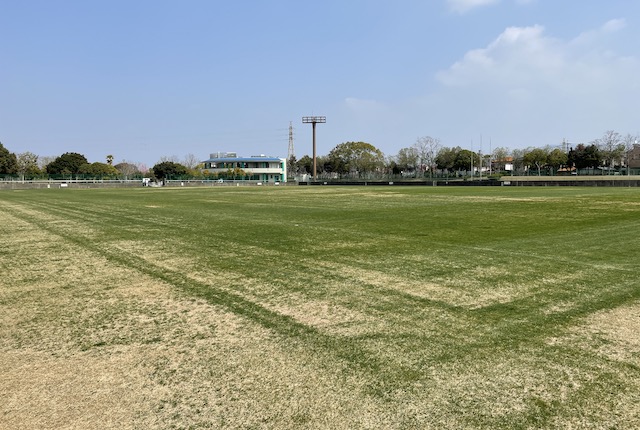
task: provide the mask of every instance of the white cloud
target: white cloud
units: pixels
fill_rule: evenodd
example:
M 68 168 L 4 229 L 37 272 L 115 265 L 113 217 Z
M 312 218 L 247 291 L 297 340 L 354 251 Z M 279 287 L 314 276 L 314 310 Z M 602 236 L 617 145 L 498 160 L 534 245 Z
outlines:
M 584 32 L 572 39 L 561 39 L 550 36 L 543 26 L 509 27 L 485 47 L 470 50 L 458 61 L 435 76 L 442 85 L 439 92 L 442 118 L 456 116 L 459 122 L 485 130 L 500 130 L 504 139 L 511 132 L 508 145 L 516 145 L 528 136 L 537 136 L 549 144 L 549 136 L 557 140 L 579 133 L 595 138 L 605 129 L 618 129 L 622 132 L 636 132 L 637 121 L 631 108 L 640 95 L 640 79 L 636 72 L 640 67 L 639 58 L 621 55 L 615 52 L 620 38 L 611 35 L 626 28 L 625 20 L 611 20 L 596 29 Z
M 628 77 L 630 61 L 637 62 L 637 60 L 616 55 L 609 48 L 606 42 L 606 35 L 620 30 L 626 26 L 624 20 L 611 20 L 596 30 L 584 32 L 573 40 L 565 41 L 548 36 L 544 27 L 538 25 L 529 27 L 509 27 L 486 47 L 472 50 L 466 53 L 462 59 L 447 69 L 438 73 L 437 78 L 446 86 L 490 86 L 503 89 L 506 93 L 514 89 L 533 88 L 539 91 L 544 88 L 572 92 L 593 92 L 629 81 L 620 79 Z
M 558 69 L 563 69 L 565 60 L 563 50 L 558 41 L 544 35 L 544 29 L 541 25 L 530 27 L 511 27 L 507 29 L 485 48 L 472 50 L 466 53 L 463 59 L 452 65 L 449 69 L 438 74 L 439 80 L 447 85 L 453 86 L 492 82 L 504 85 L 519 84 L 532 80 L 539 80 L 547 76 L 556 74 Z
M 594 45 L 604 40 L 609 36 L 619 32 L 626 27 L 626 19 L 612 19 L 603 24 L 601 27 L 583 32 L 570 42 L 574 45 Z
M 602 26 L 602 30 L 607 33 L 616 32 L 626 27 L 626 20 L 624 19 L 612 19 L 607 22 Z

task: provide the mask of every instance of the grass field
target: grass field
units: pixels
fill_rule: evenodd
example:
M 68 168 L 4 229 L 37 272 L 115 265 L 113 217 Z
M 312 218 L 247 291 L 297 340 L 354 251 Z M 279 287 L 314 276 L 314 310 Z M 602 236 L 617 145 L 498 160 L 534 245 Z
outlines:
M 317 429 L 408 428 L 640 428 L 640 190 L 633 188 L 528 188 L 225 187 L 204 189 L 42 190 L 0 191 L 0 429 L 65 428 L 309 428 Z

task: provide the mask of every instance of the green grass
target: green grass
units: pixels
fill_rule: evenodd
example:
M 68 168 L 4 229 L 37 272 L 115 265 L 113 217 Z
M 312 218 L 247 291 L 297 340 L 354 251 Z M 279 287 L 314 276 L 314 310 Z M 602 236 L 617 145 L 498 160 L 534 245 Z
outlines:
M 640 227 L 640 191 L 633 188 L 294 187 L 200 189 L 64 190 L 7 191 L 0 193 L 0 266 L 6 274 L 0 286 L 0 369 L 8 369 L 18 357 L 30 359 L 24 373 L 44 368 L 49 356 L 81 362 L 88 370 L 97 366 L 105 384 L 92 389 L 105 395 L 120 414 L 118 419 L 97 407 L 93 414 L 109 427 L 206 428 L 630 428 L 640 426 L 640 317 L 637 233 Z M 20 422 L 87 428 L 86 416 L 57 410 L 58 422 L 46 421 L 52 407 L 33 402 L 21 409 L 16 406 L 30 390 L 0 382 L 0 390 L 15 400 L 0 408 L 0 427 Z M 91 407 L 90 396 L 77 387 L 87 380 L 77 376 L 79 385 L 67 386 L 66 397 Z M 143 394 L 131 397 L 118 395 L 125 387 Z M 17 369 L 6 381 L 19 380 Z M 118 368 L 106 364 L 122 359 Z

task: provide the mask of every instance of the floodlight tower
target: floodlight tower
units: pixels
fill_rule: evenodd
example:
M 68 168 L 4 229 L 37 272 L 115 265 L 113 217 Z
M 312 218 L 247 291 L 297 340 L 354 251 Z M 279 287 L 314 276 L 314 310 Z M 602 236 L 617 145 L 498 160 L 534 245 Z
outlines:
M 302 118 L 302 122 L 305 124 L 311 123 L 313 132 L 313 179 L 316 180 L 317 167 L 316 160 L 316 123 L 326 123 L 326 116 L 309 116 Z

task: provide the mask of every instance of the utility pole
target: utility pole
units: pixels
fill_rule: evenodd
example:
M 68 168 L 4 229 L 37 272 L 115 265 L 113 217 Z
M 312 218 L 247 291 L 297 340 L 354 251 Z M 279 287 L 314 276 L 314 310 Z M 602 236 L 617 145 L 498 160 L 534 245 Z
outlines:
M 308 116 L 302 118 L 302 122 L 306 124 L 311 123 L 313 132 L 313 178 L 315 182 L 317 176 L 317 172 L 316 149 L 316 123 L 326 123 L 326 116 Z

